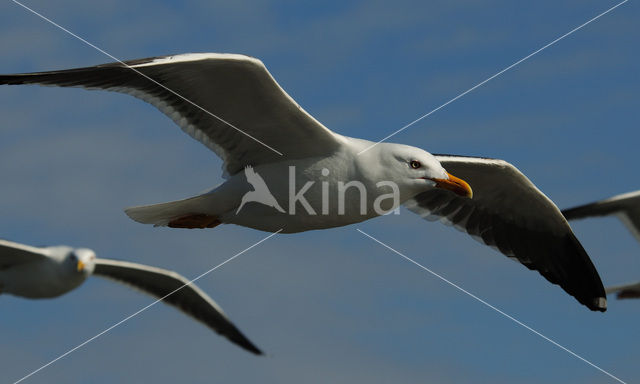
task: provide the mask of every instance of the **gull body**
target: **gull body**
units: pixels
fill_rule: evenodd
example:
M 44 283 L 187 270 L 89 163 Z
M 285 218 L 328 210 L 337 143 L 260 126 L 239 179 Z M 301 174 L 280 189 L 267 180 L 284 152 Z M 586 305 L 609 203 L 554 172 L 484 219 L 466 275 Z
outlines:
M 145 265 L 123 261 L 98 258 L 92 249 L 64 246 L 34 247 L 5 240 L 0 240 L 0 293 L 33 299 L 53 298 L 64 294 L 80 286 L 90 275 L 95 275 L 124 283 L 157 298 L 162 298 L 164 302 L 175 307 L 194 319 L 201 322 L 216 332 L 224 336 L 234 343 L 255 354 L 261 354 L 260 350 L 256 347 L 237 329 L 218 305 L 210 297 L 194 284 L 189 284 L 188 280 L 175 272 Z
M 283 161 L 259 165 L 253 168 L 265 181 L 272 195 L 284 210 L 279 210 L 267 204 L 253 202 L 242 204 L 242 197 L 253 192 L 243 171 L 230 176 L 225 183 L 202 195 L 181 201 L 168 203 L 165 210 L 162 204 L 128 209 L 127 214 L 135 220 L 159 225 L 180 226 L 175 222 L 171 223 L 171 219 L 193 212 L 217 218 L 221 223 L 234 224 L 271 232 L 280 230 L 284 233 L 291 233 L 342 226 L 364 221 L 393 210 L 420 192 L 435 186 L 439 180 L 446 180 L 450 177 L 434 156 L 421 149 L 400 144 L 382 143 L 375 146 L 360 156 L 356 153 L 375 143 L 364 140 L 342 137 L 344 144 L 339 150 L 329 156 L 298 159 L 294 163 Z M 303 190 L 304 203 L 289 204 L 291 196 Z M 398 199 L 380 198 L 393 192 L 387 182 L 398 186 Z M 423 169 L 414 170 L 405 165 L 413 160 L 430 166 Z M 460 193 L 466 193 L 464 186 L 460 185 Z M 374 206 L 378 199 L 380 207 Z M 404 161 L 397 161 L 399 155 Z M 343 187 L 351 183 L 352 187 Z
M 27 263 L 7 263 L 0 270 L 0 292 L 28 298 L 53 298 L 64 294 L 80 286 L 93 271 L 95 254 L 90 249 L 74 249 L 67 246 L 53 246 L 33 251 L 39 251 L 43 257 L 37 257 Z M 0 241 L 0 252 L 2 252 L 2 247 L 7 246 L 8 242 Z M 80 270 L 77 266 L 78 261 L 83 262 L 85 267 Z
M 598 273 L 557 206 L 514 166 L 502 160 L 448 155 L 433 155 L 419 148 L 400 144 L 380 143 L 340 135 L 328 129 L 300 107 L 278 84 L 260 60 L 238 54 L 196 53 L 142 59 L 67 70 L 0 76 L 0 84 L 33 84 L 106 90 L 129 94 L 153 105 L 169 117 L 188 134 L 222 157 L 224 183 L 204 194 L 182 200 L 125 209 L 128 216 L 141 223 L 182 228 L 211 228 L 221 224 L 235 224 L 261 230 L 290 233 L 348 225 L 385 214 L 401 205 L 425 218 L 437 218 L 462 230 L 502 253 L 539 272 L 592 310 L 604 311 L 606 307 L 605 293 Z M 245 170 L 249 168 L 262 178 L 269 191 L 269 196 L 256 196 L 264 189 L 251 186 Z M 304 192 L 305 203 L 295 197 Z M 358 184 L 346 190 L 346 183 Z

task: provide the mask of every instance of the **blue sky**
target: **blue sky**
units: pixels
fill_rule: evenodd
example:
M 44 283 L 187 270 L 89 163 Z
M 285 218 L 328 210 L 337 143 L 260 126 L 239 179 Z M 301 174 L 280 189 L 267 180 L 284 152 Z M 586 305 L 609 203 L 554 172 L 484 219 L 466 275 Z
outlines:
M 268 356 L 253 357 L 163 304 L 154 307 L 33 376 L 27 382 L 252 382 L 277 383 L 498 382 L 607 382 L 608 377 L 362 236 L 355 228 L 362 229 L 626 381 L 638 381 L 640 302 L 610 300 L 606 314 L 592 313 L 538 275 L 455 230 L 403 211 L 354 226 L 275 237 L 197 282 Z M 29 1 L 24 3 L 122 60 L 183 52 L 233 52 L 259 57 L 286 91 L 322 123 L 341 134 L 378 140 L 617 3 L 598 1 L 484 2 L 466 1 L 327 2 L 311 5 L 266 1 L 236 2 Z M 44 87 L 1 87 L 0 92 L 0 175 L 0 237 L 35 245 L 62 244 L 92 247 L 102 257 L 124 259 L 169 268 L 193 278 L 266 236 L 261 232 L 228 225 L 205 231 L 174 230 L 140 225 L 126 218 L 121 208 L 187 197 L 221 182 L 219 159 L 148 104 L 120 94 Z M 640 101 L 638 3 L 631 1 L 393 138 L 394 142 L 417 145 L 431 152 L 497 157 L 513 163 L 562 208 L 639 188 L 637 160 Z M 151 302 L 151 298 L 96 277 L 79 289 L 55 300 L 33 301 L 0 295 L 1 380 L 12 382 Z M 77 67 L 113 61 L 7 0 L 0 5 L 0 72 L 9 73 Z M 607 285 L 640 279 L 640 246 L 614 217 L 577 222 L 572 225 Z

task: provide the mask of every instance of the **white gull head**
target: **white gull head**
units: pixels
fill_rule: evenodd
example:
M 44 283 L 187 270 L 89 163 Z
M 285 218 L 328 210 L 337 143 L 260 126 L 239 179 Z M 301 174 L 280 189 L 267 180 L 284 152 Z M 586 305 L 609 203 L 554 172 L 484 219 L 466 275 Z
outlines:
M 83 275 L 85 279 L 93 273 L 95 266 L 96 255 L 94 251 L 90 249 L 86 248 L 80 248 L 71 250 L 66 256 L 64 265 L 70 270 L 75 271 L 75 273 Z
M 85 248 L 74 248 L 66 246 L 53 246 L 47 248 L 52 259 L 57 262 L 57 268 L 59 276 L 68 281 L 69 290 L 79 285 L 94 272 L 96 255 L 92 250 Z
M 471 197 L 472 193 L 470 186 L 462 180 L 448 173 L 437 159 L 431 153 L 416 147 L 401 144 L 389 143 L 380 143 L 358 155 L 356 159 L 359 170 L 365 178 L 375 182 L 386 181 L 395 183 L 399 188 L 402 202 L 414 196 L 431 188 L 441 188 L 450 190 L 462 196 Z

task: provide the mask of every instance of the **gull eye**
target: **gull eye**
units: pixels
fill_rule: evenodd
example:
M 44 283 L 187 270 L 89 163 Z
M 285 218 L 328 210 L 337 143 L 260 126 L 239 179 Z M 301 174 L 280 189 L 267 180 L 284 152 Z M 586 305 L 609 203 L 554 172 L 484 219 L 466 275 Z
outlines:
M 409 162 L 411 169 L 417 169 L 421 167 L 421 163 L 419 161 L 413 160 Z

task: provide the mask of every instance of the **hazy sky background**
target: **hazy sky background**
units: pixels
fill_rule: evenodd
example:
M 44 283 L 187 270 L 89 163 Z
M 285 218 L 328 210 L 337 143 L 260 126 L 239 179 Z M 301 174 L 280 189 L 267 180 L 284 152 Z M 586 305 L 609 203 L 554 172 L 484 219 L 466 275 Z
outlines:
M 640 301 L 610 301 L 607 313 L 593 313 L 543 278 L 456 230 L 405 212 L 352 226 L 292 235 L 278 235 L 198 281 L 248 337 L 267 353 L 267 357 L 255 357 L 161 303 L 28 379 L 27 383 L 134 382 L 387 383 L 391 382 L 606 383 L 610 378 L 357 233 L 359 227 L 626 381 L 638 381 Z M 342 134 L 378 140 L 612 6 L 614 1 L 414 1 L 343 1 L 309 5 L 291 2 L 29 1 L 24 3 L 122 60 L 185 52 L 235 52 L 260 58 L 285 90 L 324 125 Z M 36 87 L 0 87 L 0 237 L 35 245 L 63 244 L 92 247 L 102 257 L 125 259 L 171 269 L 193 278 L 263 238 L 267 233 L 224 225 L 212 230 L 174 230 L 141 225 L 125 217 L 123 207 L 185 198 L 221 182 L 220 160 L 149 105 L 125 95 L 69 89 Z M 434 152 L 498 157 L 514 163 L 561 208 L 640 188 L 638 161 L 640 6 L 633 0 L 393 138 Z M 34 301 L 0 295 L 0 380 L 11 383 L 151 302 L 150 298 L 117 284 L 94 277 L 79 289 L 57 299 Z M 113 61 L 8 0 L 0 4 L 0 73 L 70 68 Z M 602 218 L 572 224 L 607 285 L 640 279 L 640 246 L 615 218 Z

